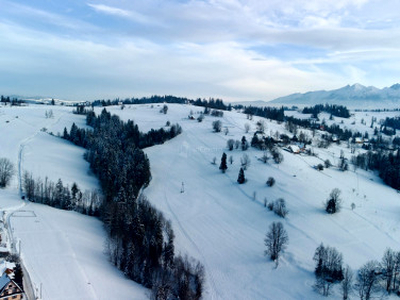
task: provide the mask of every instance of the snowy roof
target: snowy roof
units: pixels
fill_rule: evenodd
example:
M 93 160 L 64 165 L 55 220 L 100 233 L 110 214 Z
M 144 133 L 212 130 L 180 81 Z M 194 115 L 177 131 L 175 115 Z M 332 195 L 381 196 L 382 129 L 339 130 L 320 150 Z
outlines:
M 291 150 L 291 151 L 297 153 L 295 152 L 300 152 L 300 147 L 296 145 L 291 145 L 287 147 Z
M 0 280 L 0 290 L 4 290 L 3 289 L 11 280 L 7 275 L 5 272 L 1 277 Z
M 356 143 L 362 143 L 363 141 L 361 137 L 356 137 L 355 140 Z
M 4 274 L 4 272 L 8 269 L 12 270 L 15 269 L 16 266 L 15 263 L 10 262 L 6 261 L 2 261 L 0 264 L 0 274 Z

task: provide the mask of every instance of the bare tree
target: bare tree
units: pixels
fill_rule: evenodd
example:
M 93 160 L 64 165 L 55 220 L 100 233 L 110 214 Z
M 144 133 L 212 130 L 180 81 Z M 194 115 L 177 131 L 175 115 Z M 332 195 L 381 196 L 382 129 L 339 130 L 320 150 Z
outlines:
M 379 287 L 379 278 L 377 272 L 378 262 L 374 261 L 369 261 L 359 270 L 357 278 L 356 287 L 358 291 L 361 300 L 367 300 L 371 299 L 372 295 L 378 291 Z
M 278 262 L 279 257 L 280 253 L 286 249 L 287 244 L 289 240 L 288 235 L 281 222 L 273 222 L 270 226 L 265 238 L 264 241 L 267 248 L 264 254 L 270 256 L 271 260 Z
M 393 278 L 394 276 L 396 261 L 396 254 L 392 249 L 388 248 L 386 250 L 382 259 L 381 265 L 381 269 L 384 270 L 383 275 L 383 277 L 385 284 L 386 291 L 389 293 L 391 292 Z
M 325 204 L 325 209 L 327 213 L 332 214 L 333 214 L 339 211 L 341 207 L 341 201 L 340 196 L 341 192 L 338 188 L 334 188 L 331 192 Z
M 245 171 L 246 169 L 247 171 L 247 169 L 250 165 L 251 161 L 248 155 L 245 152 L 241 158 L 241 165 Z
M 344 270 L 343 273 L 343 279 L 341 283 L 341 290 L 343 298 L 343 300 L 347 300 L 352 290 L 353 280 L 353 272 L 349 266 L 347 265 Z
M 267 163 L 269 158 L 268 154 L 266 150 L 264 150 L 263 153 L 262 157 L 258 160 L 260 160 L 264 163 Z
M 257 129 L 257 131 L 264 132 L 266 128 L 266 124 L 265 124 L 264 120 L 260 120 L 256 123 Z
M 230 150 L 228 151 L 232 151 L 234 147 L 235 141 L 233 139 L 229 139 L 227 142 L 227 148 Z
M 396 252 L 395 255 L 395 260 L 394 271 L 392 285 L 392 289 L 393 291 L 397 291 L 399 287 L 398 273 L 399 275 L 400 273 L 400 252 Z
M 168 107 L 165 103 L 163 107 L 160 111 L 160 113 L 167 114 L 168 108 Z
M 279 150 L 279 149 L 275 147 L 270 150 L 272 157 L 275 162 L 276 163 L 278 164 L 282 162 L 283 160 L 283 156 Z
M 6 158 L 0 158 L 0 188 L 5 188 L 9 183 L 11 179 L 14 174 L 15 170 L 14 171 L 14 166 L 10 160 Z
M 229 131 L 228 127 L 225 126 L 224 129 L 224 134 L 227 135 L 228 135 Z
M 337 251 L 334 247 L 327 246 L 325 247 L 322 243 L 316 250 L 313 259 L 316 263 L 315 273 L 316 281 L 314 286 L 315 290 L 322 294 L 324 296 L 328 296 L 332 285 L 343 280 L 342 261 L 342 254 Z
M 216 132 L 220 132 L 222 127 L 222 122 L 219 120 L 215 120 L 217 121 L 213 121 L 212 124 L 213 130 Z
M 245 133 L 248 133 L 250 129 L 250 124 L 249 123 L 245 123 L 244 126 Z
M 229 163 L 232 164 L 233 164 L 234 160 L 232 155 L 230 155 L 229 158 Z
M 285 218 L 289 212 L 286 206 L 285 200 L 282 198 L 280 198 L 276 200 L 273 207 L 273 210 L 275 214 L 283 218 Z

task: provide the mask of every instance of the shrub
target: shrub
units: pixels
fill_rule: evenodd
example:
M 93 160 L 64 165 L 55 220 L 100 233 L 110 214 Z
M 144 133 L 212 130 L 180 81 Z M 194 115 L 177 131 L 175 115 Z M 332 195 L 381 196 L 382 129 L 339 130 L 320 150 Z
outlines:
M 269 177 L 266 183 L 268 185 L 266 186 L 272 187 L 275 183 L 275 179 L 273 177 Z
M 289 212 L 286 206 L 285 200 L 282 198 L 280 198 L 276 200 L 273 206 L 273 210 L 275 214 L 283 218 L 285 218 Z

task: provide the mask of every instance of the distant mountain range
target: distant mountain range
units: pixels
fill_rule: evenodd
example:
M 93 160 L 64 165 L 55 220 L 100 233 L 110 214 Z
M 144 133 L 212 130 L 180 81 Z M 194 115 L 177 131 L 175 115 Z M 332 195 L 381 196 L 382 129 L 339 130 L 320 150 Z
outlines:
M 344 105 L 350 108 L 387 108 L 400 107 L 400 84 L 398 83 L 391 86 L 380 89 L 372 86 L 367 87 L 360 84 L 348 85 L 339 89 L 327 91 L 324 90 L 320 91 L 315 91 L 304 93 L 297 93 L 289 95 L 290 96 L 281 97 L 266 103 L 266 105 L 271 104 L 275 105 L 279 104 L 286 105 L 297 105 L 302 106 L 328 103 L 329 104 L 337 104 Z

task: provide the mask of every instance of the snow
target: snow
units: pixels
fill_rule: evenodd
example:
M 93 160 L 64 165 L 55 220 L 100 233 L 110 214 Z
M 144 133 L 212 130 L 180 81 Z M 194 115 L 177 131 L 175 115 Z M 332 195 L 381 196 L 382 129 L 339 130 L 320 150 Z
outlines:
M 387 246 L 399 251 L 399 193 L 382 183 L 376 174 L 357 169 L 343 172 L 334 167 L 318 171 L 312 167 L 328 159 L 337 166 L 341 150 L 348 159 L 352 155 L 346 143 L 336 144 L 326 149 L 312 148 L 318 156 L 295 155 L 283 150 L 284 162 L 278 165 L 270 160 L 266 165 L 256 158 L 263 156 L 261 151 L 251 148 L 246 152 L 239 150 L 228 151 L 226 144 L 228 139 L 240 140 L 244 135 L 250 143 L 259 119 L 247 120 L 246 115 L 233 111 L 224 113 L 221 126 L 229 128 L 229 134 L 212 132 L 212 121 L 218 119 L 207 115 L 202 123 L 187 118 L 192 112 L 195 117 L 204 109 L 188 105 L 168 104 L 168 114 L 159 113 L 162 104 L 148 105 L 127 105 L 122 111 L 120 106 L 107 107 L 108 111 L 119 115 L 124 120 L 133 119 L 142 131 L 164 127 L 167 121 L 180 124 L 183 130 L 182 134 L 164 144 L 145 149 L 151 163 L 152 181 L 144 192 L 152 203 L 170 219 L 176 235 L 176 252 L 190 255 L 202 262 L 206 271 L 206 283 L 204 299 L 322 299 L 313 289 L 315 264 L 312 259 L 315 250 L 320 243 L 335 247 L 343 254 L 344 262 L 356 270 L 370 259 L 380 260 Z M 100 221 L 94 218 L 19 200 L 17 176 L 10 187 L 0 191 L 0 207 L 10 219 L 14 237 L 21 242 L 22 257 L 36 288 L 43 284 L 43 299 L 147 299 L 149 291 L 128 280 L 108 262 L 104 250 L 105 233 Z M 56 135 L 74 122 L 79 126 L 84 126 L 84 117 L 71 114 L 71 108 L 59 106 L 44 106 L 33 105 L 22 108 L 0 107 L 0 157 L 7 157 L 23 170 L 28 170 L 43 178 L 47 175 L 54 181 L 61 179 L 68 185 L 75 181 L 86 189 L 98 188 L 98 184 L 83 157 L 84 150 L 41 130 L 44 126 Z M 264 238 L 270 224 L 280 220 L 289 234 L 289 243 L 279 262 L 278 269 L 264 254 Z M 396 116 L 395 112 L 357 112 L 349 119 L 335 118 L 331 121 L 328 114 L 321 114 L 328 124 L 335 123 L 353 130 L 373 134 L 370 124 L 371 117 L 376 116 L 378 121 L 388 116 Z M 342 191 L 342 211 L 333 215 L 327 215 L 322 205 L 334 187 Z M 264 207 L 264 198 L 271 202 L 279 198 L 285 199 L 289 212 L 287 219 L 281 219 Z M 250 167 L 245 172 L 247 183 L 240 185 L 236 182 L 240 166 L 240 159 L 245 152 L 251 160 Z M 280 123 L 267 121 L 266 135 L 273 134 L 277 131 L 291 135 Z M 218 168 L 223 151 L 228 155 L 228 170 L 224 175 Z M 268 187 L 265 183 L 269 176 L 277 180 L 273 187 Z M 45 119 L 45 110 L 53 109 L 54 119 Z M 341 299 L 339 289 L 335 288 L 330 299 Z M 251 131 L 246 134 L 244 128 L 245 123 L 251 124 Z M 215 156 L 217 165 L 210 164 Z M 229 164 L 229 156 L 233 157 L 233 164 Z M 182 181 L 186 190 L 181 193 Z M 310 135 L 311 131 L 298 129 Z M 96 108 L 97 114 L 104 108 Z M 350 209 L 353 202 L 356 209 Z M 299 117 L 298 112 L 290 112 Z

